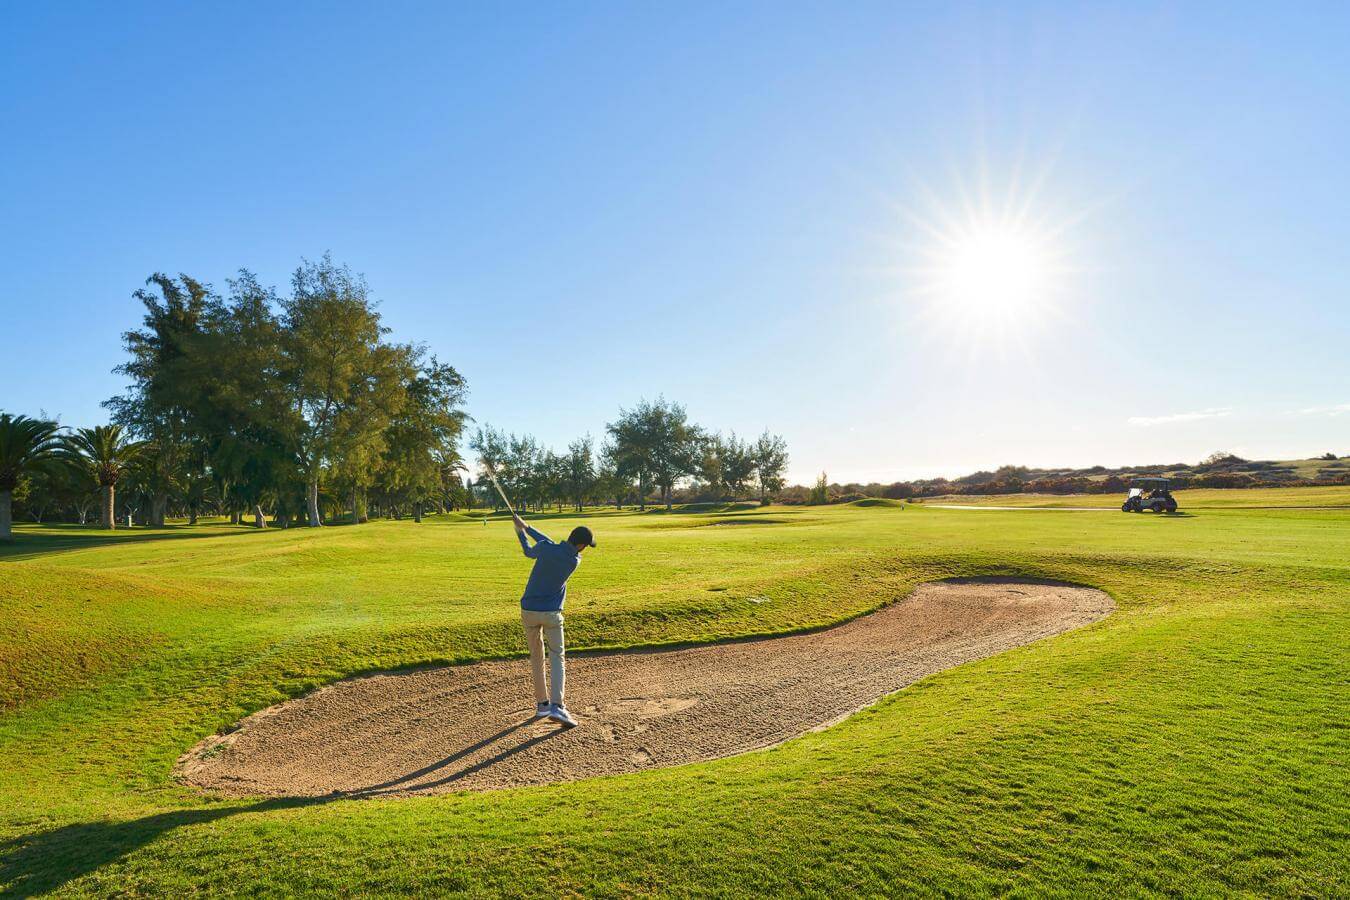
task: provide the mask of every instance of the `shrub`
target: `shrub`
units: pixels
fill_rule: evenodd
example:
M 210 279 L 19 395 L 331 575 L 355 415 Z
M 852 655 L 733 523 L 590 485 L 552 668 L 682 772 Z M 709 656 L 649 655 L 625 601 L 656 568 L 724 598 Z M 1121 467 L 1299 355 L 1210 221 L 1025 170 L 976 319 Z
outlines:
M 826 475 L 823 471 L 818 477 L 810 492 L 807 502 L 812 505 L 822 505 L 829 502 L 829 497 L 828 480 Z

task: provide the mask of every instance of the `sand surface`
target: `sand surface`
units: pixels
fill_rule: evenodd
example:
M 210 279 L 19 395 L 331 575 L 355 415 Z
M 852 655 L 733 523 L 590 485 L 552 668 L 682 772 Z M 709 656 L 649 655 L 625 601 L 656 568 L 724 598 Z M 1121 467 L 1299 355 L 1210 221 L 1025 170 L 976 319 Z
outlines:
M 900 602 L 837 627 L 807 634 L 662 651 L 568 655 L 567 702 L 581 724 L 572 730 L 529 718 L 533 710 L 527 660 L 500 661 L 349 679 L 250 716 L 235 731 L 203 741 L 180 760 L 175 774 L 187 783 L 227 794 L 289 796 L 420 794 L 544 784 L 706 760 L 768 746 L 831 723 L 927 675 L 1102 619 L 1115 607 L 1101 591 L 1055 584 L 983 580 L 927 583 Z

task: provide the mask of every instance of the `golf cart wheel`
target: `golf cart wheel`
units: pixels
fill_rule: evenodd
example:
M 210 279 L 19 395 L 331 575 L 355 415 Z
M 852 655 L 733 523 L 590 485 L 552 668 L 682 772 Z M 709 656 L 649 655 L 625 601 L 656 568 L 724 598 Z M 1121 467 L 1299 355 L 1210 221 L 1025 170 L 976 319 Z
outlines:
M 1161 501 L 1155 501 L 1150 508 L 1156 514 L 1160 514 L 1164 512 L 1166 508 L 1164 503 Z
M 1168 500 L 1166 507 L 1166 511 L 1169 513 L 1175 513 L 1177 510 L 1177 504 L 1175 500 Z
M 1124 502 L 1121 507 L 1121 510 L 1125 512 L 1132 512 L 1132 505 L 1128 502 Z

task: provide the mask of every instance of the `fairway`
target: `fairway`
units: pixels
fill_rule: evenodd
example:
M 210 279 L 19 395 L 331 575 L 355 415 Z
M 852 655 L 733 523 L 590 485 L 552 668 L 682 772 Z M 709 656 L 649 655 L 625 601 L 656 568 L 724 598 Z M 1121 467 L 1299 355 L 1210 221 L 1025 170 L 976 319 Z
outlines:
M 1188 489 L 1179 495 L 1183 512 L 1201 509 L 1277 509 L 1350 508 L 1350 491 L 1343 486 L 1249 489 Z M 1055 495 L 1051 494 L 1019 493 L 999 495 L 950 495 L 923 499 L 924 504 L 938 506 L 970 506 L 1022 508 L 1120 510 L 1122 497 L 1116 493 Z
M 571 650 L 679 645 L 817 629 L 897 602 L 924 581 L 984 576 L 1050 579 L 1106 590 L 1118 608 L 1103 621 L 931 676 L 830 727 L 761 752 L 617 776 L 493 792 L 332 802 L 208 796 L 173 779 L 174 762 L 192 746 L 259 710 L 354 674 L 523 656 L 516 602 L 526 569 L 508 522 L 455 515 L 350 527 L 258 531 L 215 524 L 117 532 L 22 525 L 0 555 L 0 882 L 12 892 L 428 893 L 462 891 L 618 894 L 697 891 L 714 882 L 729 891 L 988 893 L 1033 890 L 1335 895 L 1346 890 L 1347 631 L 1350 625 L 1350 516 L 1346 511 L 1207 507 L 1188 516 L 1090 515 L 845 506 L 535 517 L 534 525 L 555 536 L 585 520 L 601 543 L 572 581 L 567 620 Z

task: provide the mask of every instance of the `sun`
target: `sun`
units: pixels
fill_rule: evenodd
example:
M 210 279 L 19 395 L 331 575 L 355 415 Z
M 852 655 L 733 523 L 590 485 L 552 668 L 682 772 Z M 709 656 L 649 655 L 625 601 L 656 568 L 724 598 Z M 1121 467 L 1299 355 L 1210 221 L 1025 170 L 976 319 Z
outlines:
M 983 226 L 958 233 L 937 250 L 936 285 L 939 301 L 956 307 L 957 311 L 1001 318 L 1011 318 L 1034 311 L 1052 288 L 1052 266 L 1048 250 L 1037 236 L 1011 228 Z
M 907 268 L 907 292 L 926 331 L 953 341 L 975 346 L 1022 344 L 1057 321 L 1063 315 L 1069 269 L 1061 230 L 1041 226 L 1029 217 L 969 214 L 961 217 L 947 217 L 926 223 L 921 229 L 922 239 L 915 242 L 916 261 Z
M 1048 194 L 1049 172 L 1024 180 L 1011 175 L 1000 191 L 997 179 L 982 165 L 972 178 L 958 178 L 946 190 L 914 181 L 905 200 L 893 201 L 901 227 L 882 236 L 893 261 L 884 269 L 897 277 L 897 308 L 904 311 L 904 326 L 925 339 L 983 354 L 1019 349 L 1031 353 L 1048 334 L 1064 329 L 1082 308 L 1082 220 L 1088 211 L 1065 207 Z

